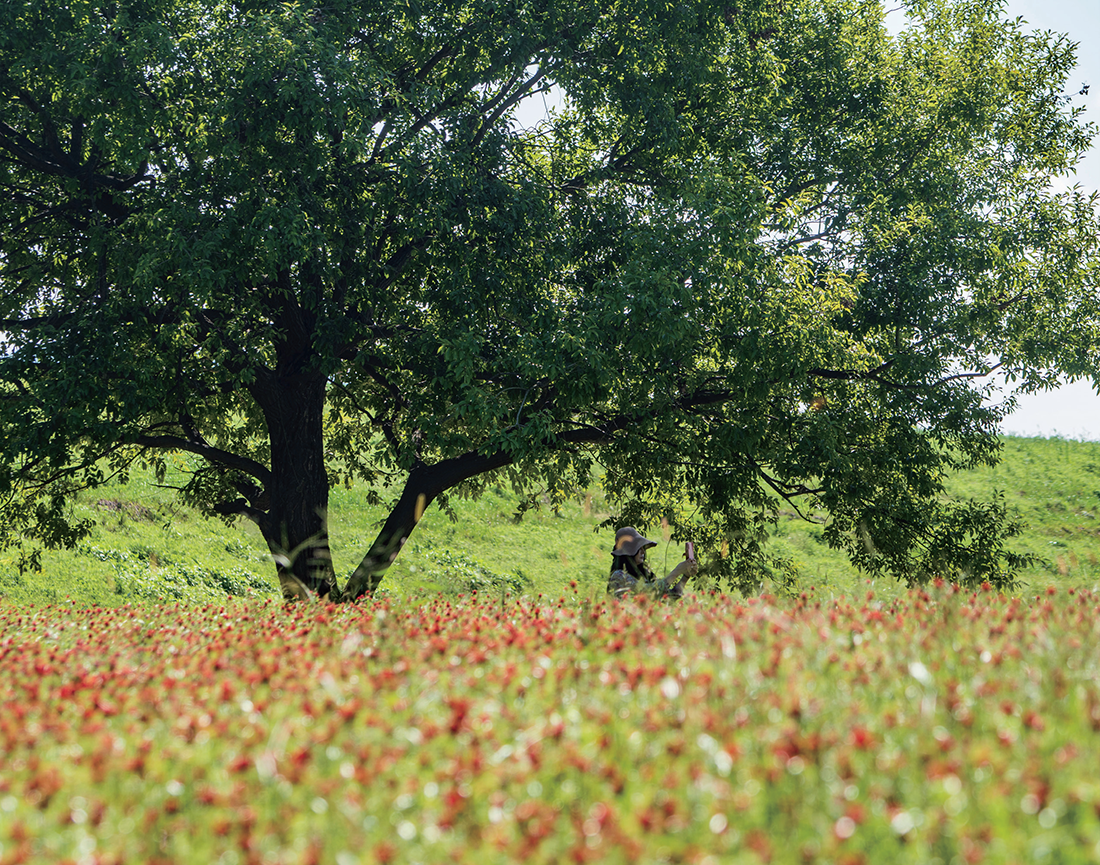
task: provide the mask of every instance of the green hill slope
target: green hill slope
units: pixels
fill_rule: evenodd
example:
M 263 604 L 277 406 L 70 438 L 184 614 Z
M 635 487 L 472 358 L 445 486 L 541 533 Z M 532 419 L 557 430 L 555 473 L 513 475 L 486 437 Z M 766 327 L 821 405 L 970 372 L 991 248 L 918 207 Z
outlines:
M 203 518 L 173 502 L 170 491 L 157 487 L 151 479 L 136 474 L 129 484 L 99 490 L 80 499 L 77 510 L 97 523 L 94 535 L 77 550 L 46 553 L 41 573 L 18 574 L 13 553 L 0 557 L 0 597 L 13 602 L 54 602 L 69 598 L 83 604 L 114 604 L 144 600 L 216 601 L 231 595 L 276 595 L 273 567 L 258 533 L 245 523 L 230 527 Z M 517 499 L 506 491 L 493 491 L 476 501 L 453 501 L 456 523 L 435 507 L 430 510 L 386 578 L 385 589 L 397 595 L 426 591 L 560 594 L 564 591 L 593 595 L 602 593 L 608 565 L 609 532 L 594 533 L 595 526 L 608 515 L 598 487 L 555 513 L 543 509 L 514 522 Z M 960 498 L 983 497 L 998 489 L 1029 523 L 1028 531 L 1014 547 L 1039 556 L 1043 562 L 1024 575 L 1028 590 L 1052 584 L 1093 586 L 1100 583 L 1100 443 L 1045 439 L 1005 438 L 1003 463 L 994 469 L 969 472 L 953 480 L 949 494 Z M 804 584 L 834 595 L 862 590 L 865 581 L 842 556 L 822 543 L 822 527 L 784 511 L 772 541 L 774 551 L 794 558 Z M 373 538 L 383 510 L 367 503 L 366 491 L 355 487 L 333 491 L 330 516 L 333 551 L 339 572 L 346 574 Z M 668 571 L 681 558 L 679 545 L 661 544 L 649 558 L 658 572 Z M 891 591 L 880 580 L 876 591 Z

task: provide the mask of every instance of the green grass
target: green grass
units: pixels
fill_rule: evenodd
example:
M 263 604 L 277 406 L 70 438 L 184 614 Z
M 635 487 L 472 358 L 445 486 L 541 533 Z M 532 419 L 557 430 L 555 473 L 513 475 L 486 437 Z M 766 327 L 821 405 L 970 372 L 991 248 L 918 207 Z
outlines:
M 1025 590 L 1048 585 L 1100 587 L 1100 443 L 1075 440 L 1005 437 L 1002 462 L 996 467 L 972 470 L 952 478 L 948 485 L 949 496 L 959 500 L 988 498 L 995 492 L 1003 493 L 1009 505 L 1020 513 L 1027 525 L 1027 531 L 1009 545 L 1014 551 L 1034 555 L 1039 561 L 1021 574 Z M 822 539 L 822 527 L 785 511 L 771 541 L 773 551 L 794 558 L 805 583 L 839 592 L 854 590 L 863 582 L 842 553 L 829 549 Z
M 1028 530 L 1013 547 L 1021 552 L 1034 554 L 1046 560 L 1044 564 L 1026 573 L 1024 578 L 1036 584 L 1068 584 L 1094 587 L 1100 583 L 1100 443 L 1053 439 L 1006 438 L 1002 463 L 994 469 L 970 472 L 958 478 L 952 485 L 952 492 L 960 496 L 983 497 L 995 489 L 1002 491 L 1010 503 L 1019 510 L 1028 525 Z
M 243 596 L 277 594 L 273 565 L 256 528 L 243 521 L 230 528 L 175 503 L 171 491 L 158 487 L 150 477 L 135 473 L 128 485 L 107 487 L 84 495 L 76 504 L 77 512 L 96 521 L 94 534 L 76 550 L 46 552 L 41 573 L 18 574 L 14 552 L 0 556 L 0 597 L 16 603 L 49 603 L 71 598 L 87 604 L 113 605 L 142 600 L 206 601 L 232 594 Z M 519 524 L 514 519 L 518 499 L 507 490 L 491 490 L 478 500 L 454 500 L 457 522 L 433 506 L 385 578 L 384 588 L 396 597 L 435 591 L 557 595 L 572 580 L 590 597 L 603 593 L 611 534 L 593 531 L 609 510 L 599 488 L 553 512 L 547 508 L 527 513 Z M 972 471 L 951 480 L 951 496 L 984 498 L 999 489 L 1030 526 L 1013 548 L 1040 557 L 1041 563 L 1023 574 L 1028 589 L 1053 585 L 1100 587 L 1100 444 L 1057 439 L 1005 438 L 1003 463 L 994 469 Z M 821 527 L 784 510 L 771 542 L 772 550 L 795 560 L 804 583 L 837 596 L 864 590 L 866 581 L 841 554 L 824 544 Z M 374 538 L 385 509 L 370 505 L 364 488 L 334 489 L 330 505 L 330 535 L 338 574 L 347 575 Z M 660 574 L 669 571 L 680 559 L 679 545 L 661 543 L 649 559 Z M 878 580 L 877 592 L 901 591 L 890 582 Z
M 226 595 L 277 594 L 274 567 L 257 529 L 245 520 L 228 527 L 175 503 L 171 494 L 136 472 L 127 486 L 112 485 L 84 495 L 76 503 L 77 514 L 97 522 L 92 536 L 75 550 L 45 552 L 40 573 L 18 573 L 14 551 L 0 557 L 0 596 L 16 603 L 50 603 L 73 597 L 82 603 L 111 605 L 147 599 L 202 601 Z M 554 513 L 547 508 L 527 513 L 521 523 L 514 521 L 518 498 L 501 490 L 491 490 L 479 500 L 453 500 L 456 523 L 436 507 L 431 508 L 385 578 L 385 590 L 397 596 L 434 591 L 458 592 L 482 591 L 521 593 L 554 592 L 575 579 L 594 594 L 604 588 L 610 543 L 608 533 L 594 534 L 594 527 L 608 515 L 598 490 Z M 365 488 L 333 489 L 330 502 L 330 534 L 335 564 L 343 579 L 375 538 L 386 509 L 368 504 Z

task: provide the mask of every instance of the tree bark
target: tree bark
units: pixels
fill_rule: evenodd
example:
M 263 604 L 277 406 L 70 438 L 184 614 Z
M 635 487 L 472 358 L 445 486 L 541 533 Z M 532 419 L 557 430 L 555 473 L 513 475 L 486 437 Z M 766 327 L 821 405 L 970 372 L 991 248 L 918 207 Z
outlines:
M 472 452 L 432 465 L 418 463 L 411 472 L 401 495 L 372 545 L 349 579 L 343 593 L 344 600 L 355 600 L 374 593 L 388 569 L 415 528 L 427 507 L 437 496 L 464 480 L 511 463 L 513 458 L 501 452 L 487 455 Z
M 282 378 L 257 381 L 252 392 L 266 415 L 271 451 L 271 476 L 267 489 L 271 506 L 259 525 L 276 562 L 281 586 L 285 597 L 304 599 L 314 597 L 336 600 L 337 593 L 327 531 L 328 481 L 324 460 L 323 427 L 326 380 L 320 373 L 306 373 L 287 379 Z
M 374 593 L 388 569 L 415 528 L 427 507 L 439 494 L 476 475 L 512 464 L 515 457 L 503 451 L 487 453 L 472 451 L 431 465 L 419 462 L 412 470 L 401 495 L 371 547 L 351 576 L 341 596 L 341 600 L 355 600 Z M 617 432 L 652 417 L 656 412 L 648 407 L 635 412 L 617 415 L 604 420 L 598 425 L 580 426 L 556 436 L 552 447 L 564 447 L 608 441 Z M 678 400 L 674 407 L 679 410 L 689 410 L 701 406 L 719 404 L 735 398 L 733 394 L 721 391 L 699 390 Z

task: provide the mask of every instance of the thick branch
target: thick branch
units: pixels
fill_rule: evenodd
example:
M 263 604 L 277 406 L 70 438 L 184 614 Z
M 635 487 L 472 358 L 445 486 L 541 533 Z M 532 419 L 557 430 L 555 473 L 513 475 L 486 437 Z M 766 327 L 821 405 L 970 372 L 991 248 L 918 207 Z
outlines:
M 272 478 L 271 472 L 259 462 L 181 437 L 170 435 L 144 435 L 136 437 L 133 443 L 139 446 L 158 449 L 189 452 L 201 456 L 211 462 L 240 471 L 255 478 L 264 486 L 268 486 Z
M 418 463 L 411 472 L 401 495 L 371 547 L 350 578 L 344 592 L 344 597 L 353 600 L 373 593 L 428 506 L 441 494 L 468 479 L 512 464 L 516 458 L 511 451 L 498 450 L 487 453 L 474 450 L 432 465 Z M 615 434 L 657 414 L 656 409 L 615 416 L 597 425 L 585 424 L 557 435 L 546 443 L 551 451 L 573 445 L 608 441 Z M 700 391 L 677 402 L 678 408 L 691 408 L 735 399 L 734 394 L 712 391 Z
M 243 497 L 241 499 L 219 503 L 213 507 L 213 511 L 223 517 L 244 516 L 263 530 L 268 518 L 268 513 L 250 505 Z

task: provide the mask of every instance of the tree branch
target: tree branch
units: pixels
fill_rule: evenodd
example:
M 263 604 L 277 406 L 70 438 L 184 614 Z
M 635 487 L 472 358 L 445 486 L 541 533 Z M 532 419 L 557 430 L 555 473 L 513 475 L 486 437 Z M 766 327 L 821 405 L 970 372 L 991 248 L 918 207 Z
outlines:
M 758 475 L 770 488 L 793 508 L 801 519 L 807 522 L 818 522 L 806 516 L 801 510 L 798 503 L 793 499 L 797 496 L 814 495 L 824 492 L 822 488 L 814 489 L 808 488 L 803 484 L 793 485 L 785 483 L 769 475 L 756 460 L 751 460 Z
M 238 516 L 243 516 L 262 528 L 268 519 L 268 514 L 264 511 L 251 506 L 245 499 L 241 498 L 233 501 L 220 502 L 213 507 L 214 512 L 223 517 Z
M 546 70 L 540 67 L 539 71 L 522 84 L 511 96 L 504 100 L 493 110 L 492 105 L 504 95 L 512 82 L 500 91 L 497 97 L 485 106 L 485 110 L 492 110 L 492 114 L 484 120 L 480 128 L 472 141 L 472 146 L 477 147 L 483 139 L 485 135 L 506 111 L 520 101 L 529 90 L 541 79 L 546 75 Z
M 156 449 L 190 452 L 202 457 L 213 463 L 237 470 L 255 478 L 264 486 L 268 486 L 272 479 L 271 472 L 259 462 L 178 436 L 168 435 L 142 435 L 136 437 L 132 443 L 144 447 Z

